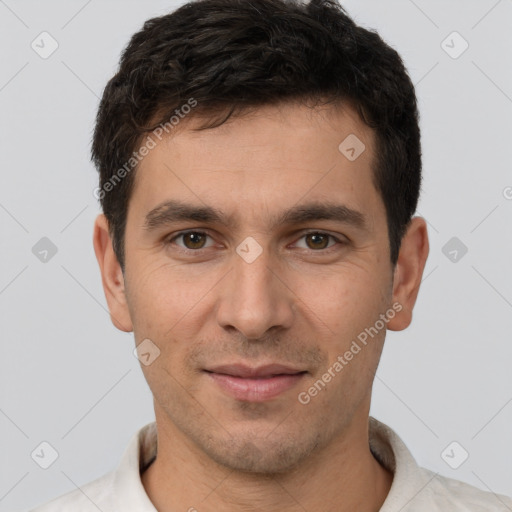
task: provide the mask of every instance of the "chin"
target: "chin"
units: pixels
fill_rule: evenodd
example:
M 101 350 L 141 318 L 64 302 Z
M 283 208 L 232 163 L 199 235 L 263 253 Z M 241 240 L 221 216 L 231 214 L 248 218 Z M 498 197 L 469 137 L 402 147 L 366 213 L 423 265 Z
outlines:
M 232 471 L 270 476 L 291 472 L 303 462 L 318 446 L 318 438 L 299 441 L 288 434 L 285 439 L 275 438 L 271 440 L 264 437 L 260 439 L 250 436 L 245 439 L 231 439 L 220 444 L 211 441 L 208 447 L 202 448 L 212 460 Z

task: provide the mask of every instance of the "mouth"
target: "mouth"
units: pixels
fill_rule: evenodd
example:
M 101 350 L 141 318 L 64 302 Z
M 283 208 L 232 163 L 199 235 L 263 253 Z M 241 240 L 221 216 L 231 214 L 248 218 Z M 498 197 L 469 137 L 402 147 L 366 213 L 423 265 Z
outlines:
M 237 400 L 253 402 L 263 402 L 276 397 L 295 386 L 303 379 L 307 371 L 289 367 L 284 365 L 274 364 L 257 367 L 251 367 L 239 364 L 219 366 L 203 370 L 206 374 L 221 390 Z

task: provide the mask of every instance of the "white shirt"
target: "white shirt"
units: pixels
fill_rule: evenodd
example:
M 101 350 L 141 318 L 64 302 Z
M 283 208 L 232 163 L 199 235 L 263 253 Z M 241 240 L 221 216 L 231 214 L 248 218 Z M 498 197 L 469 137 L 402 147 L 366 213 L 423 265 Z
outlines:
M 391 428 L 370 416 L 369 423 L 369 438 L 371 451 L 381 464 L 394 474 L 393 484 L 379 512 L 512 512 L 512 498 L 480 490 L 468 484 L 438 475 L 429 470 L 419 467 L 408 449 L 396 433 Z M 142 484 L 140 474 L 153 460 L 156 454 L 157 442 L 156 422 L 152 422 L 141 428 L 132 438 L 122 457 L 120 464 L 115 470 L 30 512 L 121 512 L 156 512 L 156 509 L 148 497 Z

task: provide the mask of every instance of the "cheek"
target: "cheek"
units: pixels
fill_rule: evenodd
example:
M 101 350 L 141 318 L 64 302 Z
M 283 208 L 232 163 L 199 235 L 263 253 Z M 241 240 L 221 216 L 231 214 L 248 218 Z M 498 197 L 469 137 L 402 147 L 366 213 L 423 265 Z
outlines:
M 218 272 L 205 270 L 198 273 L 191 270 L 189 266 L 165 262 L 147 265 L 133 274 L 138 277 L 129 285 L 131 313 L 135 331 L 147 329 L 161 335 L 173 328 L 175 324 L 179 325 L 184 318 L 197 315 L 201 311 L 203 300 L 219 280 Z
M 135 338 L 138 344 L 147 337 L 159 348 L 159 355 L 151 365 L 142 368 L 151 387 L 156 389 L 163 382 L 167 382 L 174 391 L 181 386 L 171 377 L 178 378 L 180 383 L 189 387 L 194 381 L 194 373 L 189 363 L 191 350 L 195 347 L 202 336 L 207 336 L 206 328 L 212 324 L 206 320 L 210 318 L 215 286 L 222 283 L 217 271 L 204 269 L 201 276 L 193 272 L 185 265 L 180 266 L 166 262 L 162 264 L 146 265 L 136 281 L 130 288 L 130 308 Z M 165 394 L 165 388 L 161 392 Z
M 367 327 L 373 324 L 387 306 L 385 291 L 386 285 L 378 274 L 373 273 L 362 267 L 349 266 L 345 268 L 339 267 L 321 275 L 317 275 L 313 280 L 306 278 L 301 279 L 300 291 L 298 294 L 301 299 L 303 315 L 311 319 L 334 343 L 329 343 L 330 346 L 336 346 L 338 350 Z

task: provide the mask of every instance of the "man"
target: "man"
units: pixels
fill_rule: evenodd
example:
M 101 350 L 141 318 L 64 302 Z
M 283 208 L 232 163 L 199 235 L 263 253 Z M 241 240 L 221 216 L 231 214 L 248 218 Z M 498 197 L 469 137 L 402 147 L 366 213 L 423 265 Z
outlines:
M 112 321 L 119 330 L 133 332 L 142 369 L 153 395 L 156 422 L 145 426 L 134 436 L 117 470 L 36 510 L 40 511 L 267 511 L 377 512 L 492 511 L 512 510 L 512 500 L 420 469 L 401 440 L 390 428 L 369 416 L 372 386 L 387 330 L 404 330 L 410 323 L 428 252 L 427 223 L 415 213 L 421 182 L 420 134 L 414 89 L 398 54 L 372 32 L 357 26 L 334 1 L 314 0 L 307 5 L 285 0 L 204 0 L 187 4 L 169 15 L 149 20 L 124 50 L 118 73 L 108 82 L 98 113 L 92 152 L 101 177 L 96 194 L 104 208 L 94 227 L 94 245 Z

